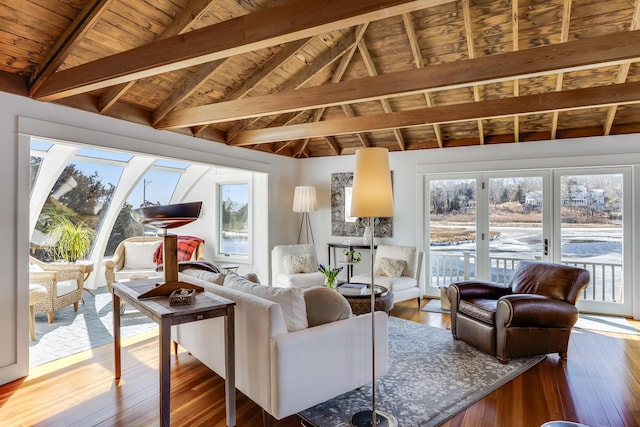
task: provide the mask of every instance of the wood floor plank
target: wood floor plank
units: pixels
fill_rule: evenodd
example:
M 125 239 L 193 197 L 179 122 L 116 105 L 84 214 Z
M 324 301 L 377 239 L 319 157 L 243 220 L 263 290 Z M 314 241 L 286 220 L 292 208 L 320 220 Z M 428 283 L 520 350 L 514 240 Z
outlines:
M 575 330 L 571 337 L 567 362 L 549 354 L 545 360 L 444 423 L 444 427 L 491 427 L 499 425 L 513 427 L 536 427 L 550 420 L 562 419 L 577 421 L 593 426 L 640 426 L 640 335 L 632 335 Z M 123 341 L 122 378 L 118 383 L 113 378 L 113 348 L 108 345 L 32 369 L 29 376 L 0 387 L 0 425 L 15 426 L 31 425 L 116 426 L 156 426 L 158 422 L 158 349 L 156 331 Z M 225 427 L 224 381 L 181 348 L 177 356 L 172 356 L 172 425 Z M 392 315 L 440 328 L 450 328 L 450 317 L 445 314 L 421 312 L 413 300 L 396 304 Z M 242 393 L 237 392 L 237 425 L 254 427 L 262 424 L 262 410 Z M 273 427 L 298 427 L 300 422 L 296 415 L 272 422 Z M 640 322 L 632 321 L 635 327 L 640 329 Z

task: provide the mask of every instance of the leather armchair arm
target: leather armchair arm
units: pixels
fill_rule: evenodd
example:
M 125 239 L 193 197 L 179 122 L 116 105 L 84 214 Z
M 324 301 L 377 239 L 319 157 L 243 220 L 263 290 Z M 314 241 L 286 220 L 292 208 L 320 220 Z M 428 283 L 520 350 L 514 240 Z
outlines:
M 574 325 L 578 318 L 578 311 L 575 305 L 563 301 L 550 298 L 541 295 L 529 294 L 512 294 L 501 298 L 498 302 L 496 313 L 496 324 L 506 327 L 545 327 L 570 328 Z
M 503 296 L 511 294 L 511 288 L 493 283 L 487 282 L 468 280 L 470 281 L 465 281 L 453 283 L 449 286 L 454 286 L 457 288 L 460 299 L 498 299 Z

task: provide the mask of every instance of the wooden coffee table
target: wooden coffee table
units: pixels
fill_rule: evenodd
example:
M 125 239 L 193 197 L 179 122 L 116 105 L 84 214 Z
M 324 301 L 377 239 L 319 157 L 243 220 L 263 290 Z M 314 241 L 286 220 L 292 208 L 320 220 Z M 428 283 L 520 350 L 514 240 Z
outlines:
M 376 311 L 385 311 L 388 315 L 394 305 L 393 298 L 393 293 L 382 286 L 374 285 L 375 298 L 374 309 Z M 371 310 L 370 291 L 363 295 L 345 295 L 341 293 L 347 300 L 352 309 L 353 314 L 357 315 L 362 314 L 369 313 Z M 338 286 L 336 291 L 340 292 L 340 286 Z

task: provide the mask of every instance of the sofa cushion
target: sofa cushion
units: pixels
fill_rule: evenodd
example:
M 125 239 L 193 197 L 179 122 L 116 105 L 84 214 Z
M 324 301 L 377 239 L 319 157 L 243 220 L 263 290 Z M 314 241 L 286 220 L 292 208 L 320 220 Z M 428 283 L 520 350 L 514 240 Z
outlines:
M 461 300 L 458 309 L 459 312 L 489 325 L 495 325 L 495 317 L 498 299 L 481 299 L 477 299 Z
M 125 241 L 124 244 L 125 253 L 124 268 L 129 269 L 155 269 L 156 265 L 153 261 L 153 255 L 156 249 L 162 241 L 138 242 L 129 242 Z
M 223 285 L 226 275 L 223 273 L 215 273 L 210 271 L 194 269 L 186 269 L 181 272 L 183 273 L 211 283 L 219 285 Z
M 383 257 L 379 257 L 381 258 L 376 258 L 374 271 L 376 276 L 386 276 L 396 278 L 401 276 L 407 264 L 406 261 L 398 259 L 394 259 Z
M 311 327 L 340 320 L 348 318 L 352 316 L 352 309 L 345 297 L 333 289 L 322 287 L 314 287 L 303 290 L 306 307 L 308 326 Z
M 303 291 L 297 288 L 286 288 L 272 287 L 254 283 L 235 273 L 231 272 L 226 275 L 223 286 L 233 289 L 245 292 L 268 300 L 279 304 L 281 308 L 286 325 L 289 332 L 304 329 L 308 327 L 306 308 Z

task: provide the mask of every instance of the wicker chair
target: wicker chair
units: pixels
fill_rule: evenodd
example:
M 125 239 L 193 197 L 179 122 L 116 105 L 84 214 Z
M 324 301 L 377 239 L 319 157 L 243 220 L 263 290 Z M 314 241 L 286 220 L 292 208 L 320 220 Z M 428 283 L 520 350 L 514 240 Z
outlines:
M 54 312 L 72 304 L 77 312 L 79 302 L 82 298 L 83 286 L 85 275 L 84 267 L 72 264 L 52 263 L 45 263 L 30 256 L 30 265 L 29 280 L 30 284 L 35 284 L 43 286 L 47 291 L 47 296 L 34 304 L 33 307 L 34 312 L 45 312 L 48 316 L 48 322 L 52 323 L 54 319 Z

